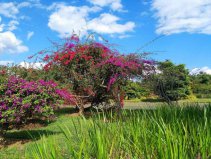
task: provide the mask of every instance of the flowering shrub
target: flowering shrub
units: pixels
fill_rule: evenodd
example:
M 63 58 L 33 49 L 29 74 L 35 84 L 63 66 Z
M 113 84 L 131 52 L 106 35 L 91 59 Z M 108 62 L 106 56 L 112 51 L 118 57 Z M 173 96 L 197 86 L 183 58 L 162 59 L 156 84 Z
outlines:
M 49 117 L 54 114 L 53 109 L 59 104 L 59 100 L 63 98 L 68 98 L 68 100 L 72 100 L 72 96 L 68 92 L 61 90 L 57 88 L 57 84 L 52 81 L 47 81 L 42 80 L 36 81 L 27 81 L 21 78 L 14 76 L 8 77 L 8 81 L 1 85 L 0 90 L 0 128 L 2 124 L 21 124 L 32 118 L 43 117 Z
M 5 66 L 0 66 L 0 87 L 3 82 L 4 84 L 5 79 L 8 77 L 7 72 L 8 72 L 8 68 Z
M 77 99 L 76 104 L 81 108 L 86 102 L 90 103 L 95 106 L 103 102 L 108 102 L 112 100 L 119 104 L 119 106 L 123 106 L 123 101 L 124 97 L 123 88 L 127 80 L 130 79 L 143 77 L 145 73 L 153 68 L 153 61 L 144 59 L 141 55 L 133 54 L 123 55 L 119 53 L 109 45 L 91 41 L 87 42 L 81 42 L 77 36 L 75 34 L 62 45 L 55 52 L 44 55 L 43 60 L 46 64 L 44 67 L 45 71 L 56 70 L 61 73 L 61 79 L 67 79 L 68 84 L 70 84 L 70 88 Z

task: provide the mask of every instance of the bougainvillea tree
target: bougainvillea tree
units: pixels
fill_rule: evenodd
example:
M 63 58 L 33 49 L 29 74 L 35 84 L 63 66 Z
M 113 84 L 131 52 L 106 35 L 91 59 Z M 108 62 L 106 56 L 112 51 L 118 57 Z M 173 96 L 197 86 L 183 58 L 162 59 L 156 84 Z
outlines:
M 121 108 L 123 105 L 124 94 L 123 90 L 127 80 L 142 77 L 148 73 L 153 67 L 153 61 L 144 59 L 144 54 L 140 55 L 136 54 L 126 54 L 128 55 L 121 54 L 110 45 L 106 42 L 105 44 L 92 41 L 93 40 L 80 41 L 76 35 L 74 35 L 70 38 L 62 45 L 57 45 L 57 50 L 43 55 L 43 60 L 46 64 L 44 67 L 45 71 L 56 70 L 60 75 L 63 80 L 64 78 L 69 85 L 68 86 L 75 98 L 76 104 L 80 109 L 81 112 L 83 112 L 85 103 L 89 103 L 92 106 L 98 106 L 104 104 L 105 107 L 111 102 L 116 104 L 117 108 Z

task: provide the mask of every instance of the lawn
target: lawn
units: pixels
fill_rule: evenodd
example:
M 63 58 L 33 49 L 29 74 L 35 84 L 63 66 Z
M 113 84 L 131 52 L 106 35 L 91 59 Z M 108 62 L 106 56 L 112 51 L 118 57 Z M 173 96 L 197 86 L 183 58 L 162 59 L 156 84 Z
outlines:
M 167 104 L 161 100 L 159 99 L 147 99 L 143 100 L 139 99 L 133 99 L 131 100 L 126 100 L 125 103 L 125 107 L 123 108 L 128 109 L 138 109 L 142 108 L 147 109 L 151 109 L 156 108 L 160 106 L 165 106 L 163 105 L 167 106 Z M 179 102 L 175 104 L 179 104 L 181 106 L 185 106 L 189 105 L 191 106 L 195 105 L 194 106 L 198 105 L 201 106 L 205 105 L 209 103 L 211 103 L 211 98 L 197 98 L 193 100 L 187 100 L 189 99 L 183 100 L 177 101 Z
M 188 159 L 201 158 L 206 159 L 211 158 L 211 105 L 207 105 L 202 107 L 193 106 L 195 105 L 184 107 L 166 107 L 161 106 L 154 109 L 123 110 L 120 116 L 118 116 L 114 113 L 110 112 L 104 113 L 89 113 L 84 117 L 80 117 L 73 113 L 73 108 L 63 108 L 56 112 L 57 118 L 54 122 L 48 123 L 31 123 L 21 130 L 15 130 L 7 132 L 6 139 L 11 142 L 8 146 L 0 150 L 0 159 L 31 158 L 43 159 L 60 158 L 98 158 L 96 159 L 117 158 L 158 158 L 163 159 L 175 158 Z M 126 107 L 130 109 L 130 104 L 126 102 Z M 136 104 L 132 103 L 131 105 L 132 109 Z

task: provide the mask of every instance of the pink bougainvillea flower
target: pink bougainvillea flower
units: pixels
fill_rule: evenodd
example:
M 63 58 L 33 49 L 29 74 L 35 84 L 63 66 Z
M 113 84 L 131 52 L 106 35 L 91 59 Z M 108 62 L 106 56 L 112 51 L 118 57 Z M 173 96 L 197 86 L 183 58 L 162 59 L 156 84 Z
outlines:
M 118 74 L 115 74 L 115 75 L 111 77 L 108 83 L 107 87 L 107 91 L 109 91 L 111 87 L 116 81 L 118 77 Z
M 46 55 L 43 60 L 45 61 L 49 61 L 47 60 L 51 57 L 48 55 Z
M 75 44 L 71 43 L 67 43 L 65 44 L 68 49 L 70 49 L 74 48 Z
M 79 37 L 76 35 L 72 35 L 70 39 L 73 41 L 78 42 L 79 42 Z

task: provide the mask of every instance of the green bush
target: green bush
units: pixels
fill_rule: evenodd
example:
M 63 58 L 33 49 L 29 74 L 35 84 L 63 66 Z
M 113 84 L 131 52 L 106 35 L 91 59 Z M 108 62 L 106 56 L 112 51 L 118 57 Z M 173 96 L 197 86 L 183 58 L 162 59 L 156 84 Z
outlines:
M 211 75 L 206 74 L 202 73 L 201 74 L 189 76 L 191 77 L 191 87 L 193 92 L 197 97 L 198 98 L 211 98 Z
M 191 93 L 189 74 L 187 69 L 185 69 L 185 65 L 179 64 L 181 65 L 176 65 L 172 63 L 173 62 L 166 60 L 168 61 L 158 63 L 158 71 L 159 69 L 160 73 L 155 74 L 152 79 L 152 86 L 154 86 L 154 90 L 156 94 L 169 103 L 171 103 L 171 101 L 176 101 L 182 99 L 186 99 Z
M 125 89 L 125 98 L 129 100 L 132 99 L 138 98 L 139 99 L 143 97 L 149 96 L 150 92 L 149 89 L 148 89 L 141 84 L 140 82 L 135 82 L 130 80 L 128 81 L 127 82 Z

